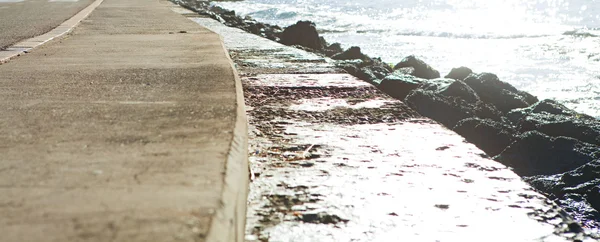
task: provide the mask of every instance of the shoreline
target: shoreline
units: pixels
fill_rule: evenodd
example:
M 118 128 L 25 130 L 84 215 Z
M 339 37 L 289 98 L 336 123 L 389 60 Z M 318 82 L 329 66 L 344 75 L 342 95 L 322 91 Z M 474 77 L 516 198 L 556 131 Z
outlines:
M 491 73 L 474 73 L 465 67 L 454 70 L 443 78 L 436 70 L 417 58 L 409 57 L 393 67 L 378 58 L 371 58 L 361 53 L 360 48 L 354 47 L 344 51 L 339 44 L 329 44 L 316 33 L 316 28 L 309 22 L 297 23 L 295 31 L 288 31 L 288 38 L 284 33 L 286 28 L 260 23 L 248 17 L 244 18 L 236 16 L 234 12 L 217 7 L 210 9 L 210 3 L 175 0 L 177 4 L 188 3 L 189 9 L 208 16 L 228 26 L 240 28 L 250 33 L 292 46 L 297 45 L 302 49 L 338 60 L 338 66 L 350 74 L 377 87 L 389 95 L 408 104 L 412 109 L 446 126 L 483 150 L 493 159 L 511 167 L 531 185 L 557 202 L 586 227 L 598 230 L 600 217 L 600 181 L 594 179 L 594 174 L 600 174 L 600 153 L 598 149 L 600 142 L 600 120 L 572 110 L 553 100 L 540 100 L 526 92 L 520 91 Z M 294 39 L 303 39 L 298 42 L 288 42 Z M 313 38 L 302 38 L 298 36 L 310 36 Z

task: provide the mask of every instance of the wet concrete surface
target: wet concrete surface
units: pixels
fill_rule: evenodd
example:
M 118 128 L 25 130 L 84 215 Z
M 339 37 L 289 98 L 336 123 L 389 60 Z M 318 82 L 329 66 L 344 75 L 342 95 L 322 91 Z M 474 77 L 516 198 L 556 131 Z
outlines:
M 249 72 L 256 73 L 338 73 L 343 71 L 335 66 L 335 62 L 331 59 L 320 56 L 316 54 L 283 45 L 246 32 L 240 29 L 228 27 L 215 20 L 208 18 L 192 18 L 192 20 L 218 33 L 227 33 L 223 40 L 226 47 L 229 51 L 231 56 L 239 67 Z
M 553 203 L 535 191 L 510 169 L 490 159 L 480 150 L 456 134 L 433 121 L 420 116 L 400 101 L 390 98 L 372 86 L 338 70 L 331 60 L 275 43 L 236 29 L 226 27 L 211 19 L 197 18 L 195 21 L 222 35 L 242 77 L 249 124 L 250 156 L 252 179 L 248 201 L 246 241 L 597 241 L 597 237 L 584 230 Z

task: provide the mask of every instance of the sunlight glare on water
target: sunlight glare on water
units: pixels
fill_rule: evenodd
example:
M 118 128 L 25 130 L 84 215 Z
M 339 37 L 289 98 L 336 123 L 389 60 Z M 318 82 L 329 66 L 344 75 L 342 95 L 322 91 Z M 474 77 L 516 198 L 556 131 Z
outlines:
M 253 16 L 257 20 L 282 26 L 288 26 L 300 20 L 313 20 L 322 34 L 330 42 L 341 42 L 343 47 L 360 46 L 364 52 L 373 57 L 381 57 L 385 62 L 396 63 L 409 54 L 417 55 L 445 75 L 452 67 L 467 66 L 478 72 L 489 72 L 497 74 L 501 79 L 542 98 L 554 98 L 581 112 L 600 117 L 600 37 L 600 0 L 404 0 L 332 0 L 328 1 L 310 0 L 247 0 L 239 2 L 223 2 L 218 4 L 239 14 Z M 568 31 L 584 34 L 580 36 L 564 35 Z

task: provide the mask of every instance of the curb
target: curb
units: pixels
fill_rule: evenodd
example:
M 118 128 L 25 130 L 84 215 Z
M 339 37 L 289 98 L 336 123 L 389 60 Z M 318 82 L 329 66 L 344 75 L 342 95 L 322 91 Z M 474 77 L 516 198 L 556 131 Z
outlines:
M 206 238 L 206 242 L 231 242 L 229 241 L 243 242 L 245 237 L 245 233 L 247 202 L 249 186 L 248 142 L 248 126 L 246 114 L 242 83 L 234 64 L 222 40 L 221 45 L 230 63 L 235 80 L 236 98 L 236 120 L 231 145 L 227 159 L 224 180 L 223 192 L 221 198 L 220 208 L 216 211 L 215 216 L 211 221 L 208 233 Z
M 221 39 L 221 46 L 231 66 L 232 73 L 234 77 L 236 96 L 236 117 L 235 126 L 233 130 L 233 135 L 225 166 L 224 183 L 219 206 L 214 215 L 209 225 L 209 229 L 205 238 L 205 242 L 243 242 L 245 239 L 245 228 L 246 222 L 247 200 L 249 185 L 248 138 L 248 124 L 246 114 L 242 83 L 233 61 L 227 50 L 223 41 L 223 37 L 219 35 Z M 169 1 L 173 6 L 170 7 L 173 12 L 180 14 L 185 18 L 196 17 L 199 15 L 191 11 Z
M 64 35 L 70 32 L 97 7 L 104 1 L 102 0 L 96 0 L 88 6 L 76 14 L 75 15 L 47 33 L 31 38 L 21 41 L 12 45 L 5 50 L 0 51 L 0 64 L 3 64 L 7 62 L 11 59 L 25 53 L 27 53 L 31 50 L 44 44 L 54 39 Z

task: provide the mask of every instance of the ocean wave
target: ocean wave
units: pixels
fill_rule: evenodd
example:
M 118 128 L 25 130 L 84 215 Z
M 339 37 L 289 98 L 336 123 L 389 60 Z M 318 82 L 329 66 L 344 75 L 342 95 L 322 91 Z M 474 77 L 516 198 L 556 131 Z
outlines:
M 255 11 L 249 12 L 246 15 L 254 16 L 256 18 L 268 18 L 276 20 L 283 20 L 290 19 L 298 17 L 298 12 L 294 11 L 283 11 L 277 8 L 270 8 L 266 9 L 263 9 Z
M 584 37 L 582 38 L 589 37 L 599 37 L 599 35 L 594 33 L 591 32 L 593 31 L 587 31 L 579 29 L 575 30 L 573 30 L 564 32 L 563 35 L 567 35 L 577 37 Z
M 332 27 L 327 29 L 320 29 L 320 32 L 325 33 L 340 33 L 353 32 L 359 34 L 376 34 L 378 35 L 383 34 L 401 36 L 429 37 L 451 38 L 460 39 L 510 39 L 533 38 L 538 38 L 556 36 L 552 34 L 518 34 L 508 35 L 486 34 L 464 33 L 447 32 L 423 31 L 413 31 L 409 30 L 405 31 L 397 31 L 390 29 L 361 29 L 355 30 L 349 29 Z

